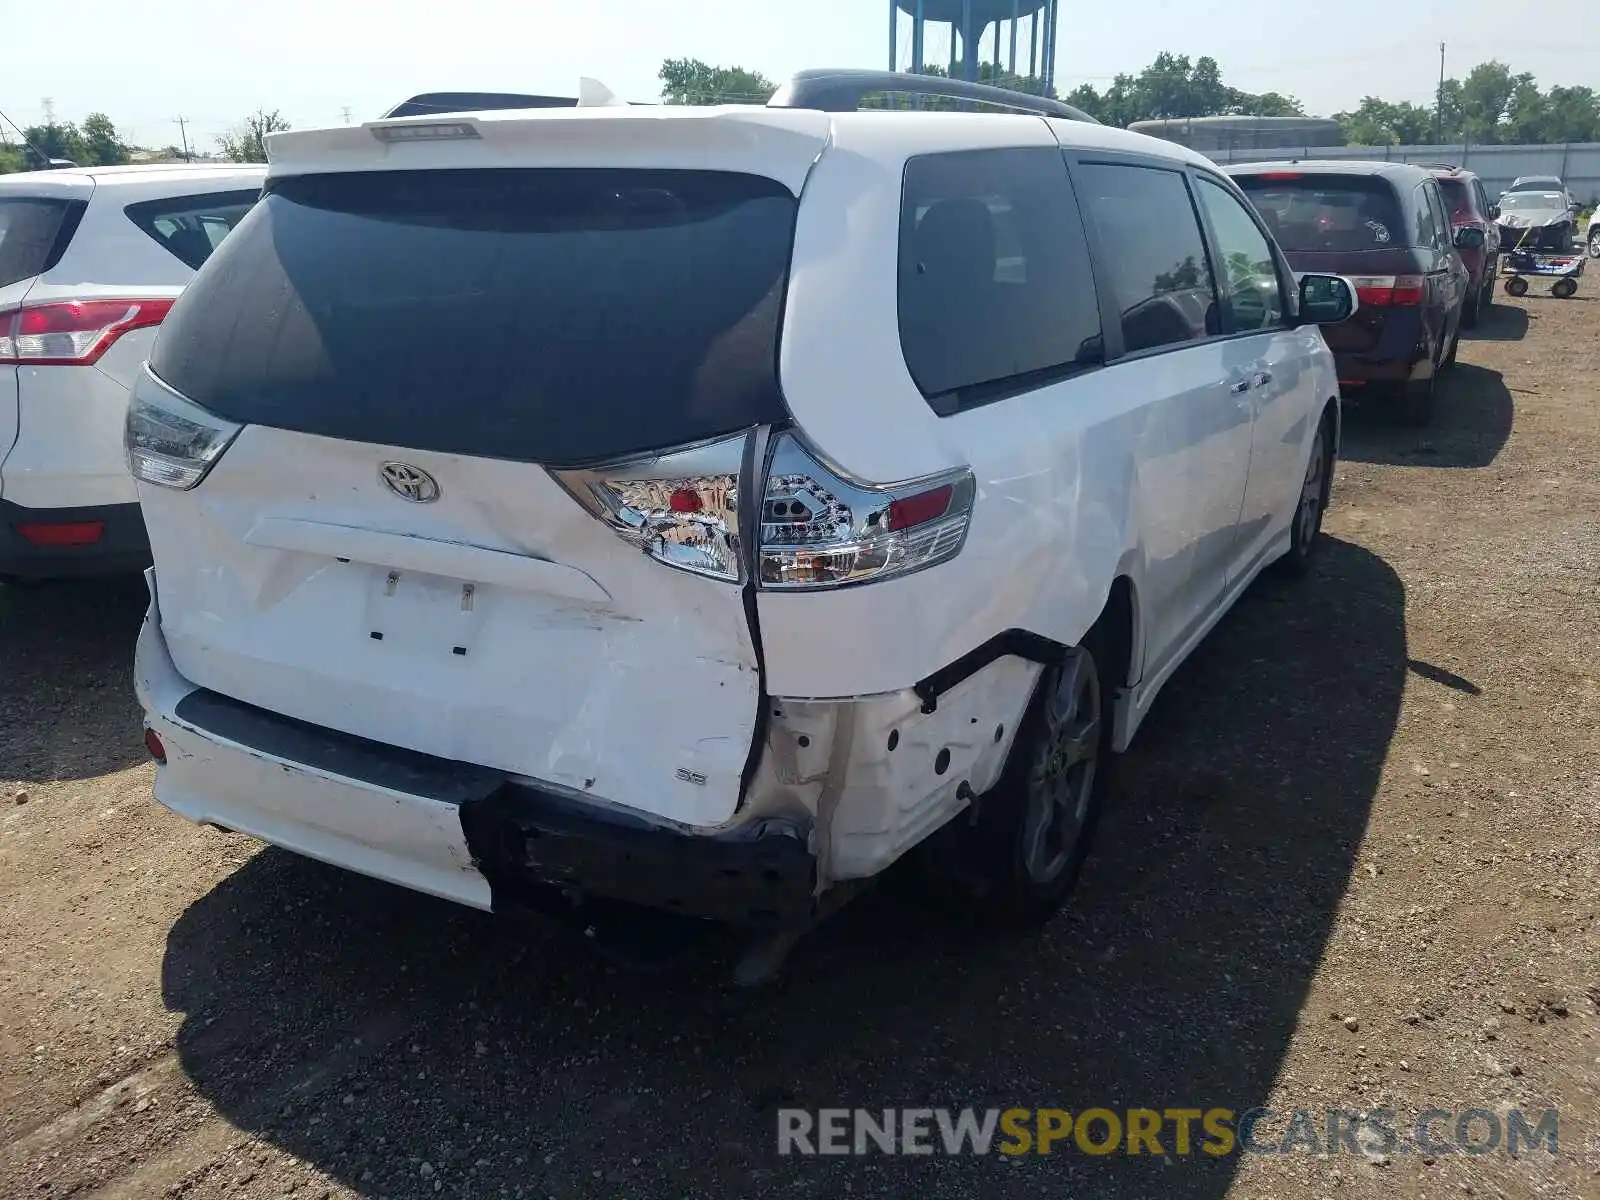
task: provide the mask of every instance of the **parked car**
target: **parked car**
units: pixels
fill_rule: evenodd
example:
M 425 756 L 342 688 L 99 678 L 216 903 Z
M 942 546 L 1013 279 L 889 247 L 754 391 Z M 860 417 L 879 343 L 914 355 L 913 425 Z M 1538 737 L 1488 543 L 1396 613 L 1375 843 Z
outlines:
M 1590 216 L 1586 231 L 1586 242 L 1590 257 L 1600 259 L 1600 208 L 1597 208 Z
M 148 543 L 121 439 L 128 396 L 161 322 L 181 289 L 258 196 L 264 168 L 179 165 L 81 168 L 0 176 L 0 577 L 25 578 L 87 575 L 141 570 L 149 561 Z
M 1499 267 L 1500 234 L 1496 221 L 1501 209 L 1489 201 L 1481 180 L 1475 173 L 1455 166 L 1432 168 L 1449 214 L 1453 231 L 1469 228 L 1480 230 L 1484 239 L 1483 246 L 1461 246 L 1457 248 L 1471 278 L 1461 324 L 1468 329 L 1476 327 L 1482 309 L 1492 304 Z
M 1559 192 L 1570 209 L 1577 209 L 1577 201 L 1559 176 L 1551 175 L 1529 175 L 1516 177 L 1502 197 L 1517 192 Z
M 1402 421 L 1421 426 L 1433 418 L 1438 376 L 1453 366 L 1472 280 L 1458 250 L 1482 250 L 1484 233 L 1471 227 L 1454 230 L 1436 179 L 1430 171 L 1406 164 L 1358 161 L 1241 164 L 1227 169 L 1260 212 L 1296 271 L 1338 272 L 1356 285 L 1361 307 L 1354 318 L 1325 331 L 1343 389 L 1393 405 Z
M 1315 552 L 1339 431 L 1338 380 L 1317 323 L 1348 316 L 1355 293 L 1338 277 L 1294 278 L 1237 187 L 1197 152 L 1060 114 L 1055 102 L 930 78 L 916 90 L 996 98 L 1026 113 L 845 111 L 873 92 L 906 90 L 904 74 L 806 74 L 762 108 L 619 107 L 425 116 L 274 136 L 264 197 L 171 311 L 129 409 L 127 442 L 155 552 L 135 671 L 161 803 L 190 819 L 245 832 L 306 855 L 479 908 L 617 900 L 777 931 L 781 939 L 920 844 L 1006 918 L 1045 916 L 1073 883 L 1093 829 L 1108 753 L 1125 750 L 1164 682 L 1264 567 L 1304 570 Z
M 1509 193 L 1502 198 L 1498 220 L 1501 245 L 1505 251 L 1522 250 L 1556 254 L 1573 252 L 1576 227 L 1573 210 L 1567 205 L 1565 193 L 1554 191 L 1518 191 Z

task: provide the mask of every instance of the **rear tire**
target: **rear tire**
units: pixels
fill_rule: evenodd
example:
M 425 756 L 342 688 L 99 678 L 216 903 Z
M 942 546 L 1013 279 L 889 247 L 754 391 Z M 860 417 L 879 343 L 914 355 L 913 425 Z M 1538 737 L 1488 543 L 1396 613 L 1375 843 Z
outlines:
M 1558 280 L 1552 287 L 1552 295 L 1557 298 L 1566 299 L 1575 295 L 1578 289 L 1578 284 L 1576 279 L 1568 277 Z
M 1480 289 L 1471 297 L 1470 301 L 1464 304 L 1461 320 L 1461 327 L 1467 329 L 1474 329 L 1479 325 L 1482 290 Z
M 1438 371 L 1442 372 L 1450 370 L 1456 365 L 1460 336 L 1460 329 L 1458 325 L 1457 331 L 1453 334 L 1447 350 L 1439 364 Z
M 1596 259 L 1600 259 L 1600 229 L 1597 229 L 1589 235 L 1587 246 L 1587 250 L 1590 257 Z
M 1504 288 L 1507 294 L 1518 297 L 1525 295 L 1528 290 L 1528 284 L 1525 278 L 1518 276 L 1512 276 L 1505 281 Z
M 944 875 L 974 900 L 987 923 L 1013 929 L 1035 929 L 1055 913 L 1074 887 L 1092 842 L 1110 767 L 1110 690 L 1103 685 L 1101 667 L 1112 650 L 1098 625 L 1066 665 L 1047 667 L 1041 675 L 998 783 L 976 801 L 976 821 L 962 814 L 940 831 Z

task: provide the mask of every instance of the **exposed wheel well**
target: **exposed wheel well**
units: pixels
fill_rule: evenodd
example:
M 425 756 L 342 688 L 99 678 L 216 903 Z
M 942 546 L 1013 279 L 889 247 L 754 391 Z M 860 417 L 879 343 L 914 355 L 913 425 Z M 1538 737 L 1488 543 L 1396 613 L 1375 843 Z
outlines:
M 1136 676 L 1134 660 L 1136 609 L 1132 582 L 1125 576 L 1119 576 L 1113 581 L 1105 606 L 1087 636 L 1099 644 L 1107 658 L 1105 680 L 1113 696 L 1130 686 Z

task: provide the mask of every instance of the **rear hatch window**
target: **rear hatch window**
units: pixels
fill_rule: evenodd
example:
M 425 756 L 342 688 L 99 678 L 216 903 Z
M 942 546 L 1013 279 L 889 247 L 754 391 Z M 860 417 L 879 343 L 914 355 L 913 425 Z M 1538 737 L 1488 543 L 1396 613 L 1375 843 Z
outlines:
M 1355 176 L 1273 173 L 1255 175 L 1243 174 L 1235 177 L 1286 253 L 1343 253 L 1404 248 L 1409 244 L 1406 225 L 1393 192 L 1383 180 Z
M 59 260 L 76 227 L 85 206 L 83 202 L 46 198 L 0 197 L 0 288 L 46 272 Z
M 574 466 L 695 441 L 785 416 L 777 380 L 777 347 L 797 202 L 783 186 L 766 178 L 726 172 L 574 169 L 486 170 L 318 175 L 276 181 L 191 284 L 163 327 L 151 363 L 158 376 L 194 401 L 229 420 L 364 442 Z

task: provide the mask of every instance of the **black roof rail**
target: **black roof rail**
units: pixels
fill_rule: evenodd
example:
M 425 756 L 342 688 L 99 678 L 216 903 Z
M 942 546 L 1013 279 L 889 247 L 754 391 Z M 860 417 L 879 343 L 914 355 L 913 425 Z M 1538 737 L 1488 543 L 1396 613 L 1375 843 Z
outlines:
M 1463 169 L 1458 164 L 1452 163 L 1436 163 L 1420 162 L 1413 164 L 1426 169 L 1443 170 L 1450 170 L 1454 171 Z
M 1000 87 L 937 76 L 864 69 L 820 69 L 798 72 L 767 102 L 769 107 L 814 109 L 833 112 L 857 111 L 864 96 L 881 93 L 948 96 L 1045 116 L 1099 124 L 1093 117 L 1079 109 L 1053 99 Z
M 577 98 L 490 92 L 440 92 L 419 94 L 408 99 L 383 114 L 383 118 L 389 118 L 509 109 L 577 107 Z

